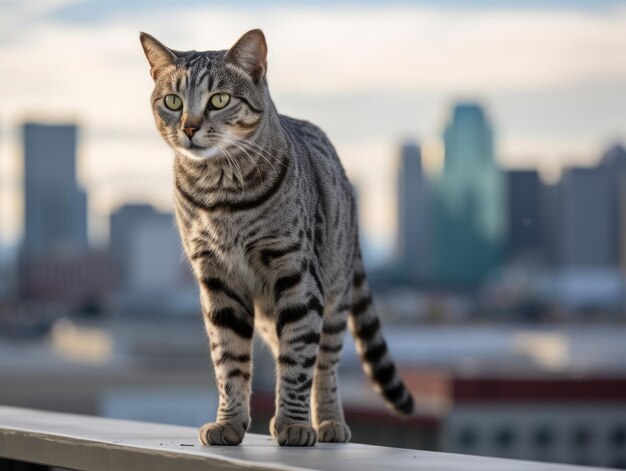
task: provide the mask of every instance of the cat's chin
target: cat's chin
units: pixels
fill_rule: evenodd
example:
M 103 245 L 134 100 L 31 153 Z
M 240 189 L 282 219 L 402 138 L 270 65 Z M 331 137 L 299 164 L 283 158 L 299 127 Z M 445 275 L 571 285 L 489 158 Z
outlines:
M 177 148 L 176 150 L 182 155 L 193 160 L 205 160 L 217 156 L 220 150 L 216 145 L 211 147 L 203 148 L 199 147 L 189 148 Z

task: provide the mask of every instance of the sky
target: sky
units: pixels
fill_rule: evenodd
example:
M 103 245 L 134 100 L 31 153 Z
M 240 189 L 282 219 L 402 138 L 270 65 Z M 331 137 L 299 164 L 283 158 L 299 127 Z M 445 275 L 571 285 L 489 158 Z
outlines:
M 626 4 L 618 1 L 539 1 L 532 0 L 470 1 L 466 0 L 257 2 L 164 1 L 0 0 L 0 69 L 2 100 L 0 107 L 0 243 L 12 245 L 20 238 L 22 162 L 20 125 L 26 120 L 57 122 L 74 121 L 80 123 L 79 180 L 89 193 L 90 234 L 97 243 L 105 240 L 108 214 L 123 202 L 148 201 L 166 210 L 172 207 L 172 155 L 155 130 L 149 103 L 152 81 L 137 36 L 143 30 L 175 49 L 226 49 L 248 29 L 262 27 L 269 46 L 268 81 L 279 112 L 317 123 L 328 133 L 359 190 L 364 228 L 373 244 L 391 251 L 395 228 L 395 178 L 400 143 L 413 138 L 425 145 L 430 170 L 436 170 L 439 136 L 451 105 L 458 100 L 482 102 L 495 130 L 497 159 L 504 168 L 538 168 L 546 178 L 554 179 L 564 165 L 593 165 L 604 149 L 626 137 Z

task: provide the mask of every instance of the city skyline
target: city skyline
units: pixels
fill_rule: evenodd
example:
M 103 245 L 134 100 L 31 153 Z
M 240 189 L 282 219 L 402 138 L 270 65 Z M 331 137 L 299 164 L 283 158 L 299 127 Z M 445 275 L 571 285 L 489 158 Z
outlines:
M 423 144 L 418 140 L 409 138 L 396 143 L 394 159 L 396 160 L 396 172 L 408 164 L 408 168 L 415 170 L 415 163 L 409 163 L 412 159 L 404 159 L 405 152 L 416 153 L 419 167 L 419 174 L 417 180 L 423 187 L 417 190 L 407 190 L 415 194 L 419 194 L 427 198 L 433 198 L 431 186 L 445 176 L 445 159 L 446 147 L 442 144 L 435 150 L 442 155 L 433 160 L 432 156 L 433 151 L 426 148 L 430 143 Z M 370 249 L 368 259 L 376 264 L 392 262 L 402 250 L 402 221 L 397 217 L 402 212 L 406 213 L 407 207 L 403 211 L 401 200 L 403 191 L 402 186 L 406 188 L 412 178 L 404 179 L 400 177 L 400 173 L 395 174 L 394 198 L 393 205 L 396 211 L 394 228 L 392 232 L 393 239 L 386 242 L 387 246 L 381 249 L 381 243 L 371 239 L 369 232 L 366 228 L 363 234 L 367 239 L 367 244 Z M 555 188 L 574 172 L 580 172 L 584 170 L 594 173 L 601 164 L 610 154 L 623 152 L 623 144 L 619 142 L 605 146 L 598 156 L 592 159 L 596 164 L 586 166 L 572 165 L 565 166 L 556 180 L 549 180 L 542 178 L 540 169 L 518 168 L 507 168 L 494 159 L 497 169 L 511 174 L 516 173 L 535 172 L 542 185 L 548 188 Z M 107 224 L 101 230 L 107 233 L 95 237 L 91 234 L 83 234 L 85 242 L 95 247 L 104 247 L 109 244 L 110 218 L 117 211 L 129 205 L 149 205 L 157 210 L 172 214 L 172 209 L 168 203 L 160 204 L 149 198 L 140 197 L 127 199 L 120 198 L 117 204 L 113 206 L 111 212 L 106 214 Z M 28 130 L 65 129 L 71 130 L 74 141 L 81 132 L 80 126 L 74 122 L 33 122 L 27 121 L 22 124 L 23 142 L 27 143 L 26 135 Z M 20 183 L 14 190 L 24 193 L 19 197 L 24 201 L 23 226 L 23 231 L 20 238 L 15 240 L 12 246 L 2 246 L 2 232 L 4 228 L 0 223 L 0 256 L 6 249 L 17 254 L 20 244 L 26 243 L 27 227 L 27 207 L 26 188 Z M 76 159 L 76 163 L 72 163 L 74 169 L 68 175 L 69 180 L 73 180 L 76 174 L 80 155 L 80 142 L 73 142 L 71 150 Z M 483 104 L 463 101 L 452 104 L 450 108 L 450 114 L 460 107 L 476 107 L 482 111 Z M 84 191 L 79 188 L 82 193 L 83 205 L 91 198 L 89 190 Z M 422 238 L 433 238 L 434 234 L 428 235 L 420 228 L 418 236 Z M 21 151 L 24 157 L 23 165 L 27 165 L 27 145 Z M 85 207 L 87 220 L 92 219 L 94 215 Z M 361 218 L 369 216 L 361 208 L 360 213 Z M 446 127 L 442 127 L 442 137 L 446 135 Z M 430 152 L 431 156 L 430 162 L 424 155 Z M 415 221 L 411 221 L 413 231 L 415 235 Z M 620 170 L 622 164 L 620 160 L 617 164 Z M 81 188 L 80 179 L 75 182 Z M 27 181 L 26 173 L 21 176 Z M 507 223 L 499 222 L 500 226 Z M 40 149 L 42 143 L 37 143 Z M 60 152 L 56 149 L 53 154 Z M 422 215 L 417 219 L 426 217 Z M 357 181 L 356 187 L 360 188 Z M 2 218 L 0 213 L 0 222 Z
M 447 107 L 459 98 L 475 98 L 484 103 L 496 126 L 496 160 L 505 167 L 539 167 L 543 174 L 554 175 L 563 164 L 591 164 L 605 148 L 625 137 L 626 65 L 616 60 L 626 44 L 626 10 L 617 2 L 472 2 L 472 8 L 461 2 L 371 2 L 290 6 L 277 2 L 232 7 L 219 2 L 210 8 L 202 2 L 191 2 L 181 9 L 157 1 L 145 16 L 141 6 L 112 2 L 50 1 L 28 9 L 19 2 L 8 5 L 0 38 L 0 66 L 5 86 L 13 92 L 4 97 L 0 130 L 0 240 L 14 244 L 20 232 L 20 161 L 18 125 L 25 119 L 76 121 L 81 125 L 79 180 L 90 191 L 91 233 L 98 240 L 105 234 L 108 214 L 122 203 L 146 201 L 168 211 L 171 207 L 171 152 L 159 139 L 150 116 L 149 95 L 152 86 L 137 39 L 139 29 L 151 32 L 171 47 L 204 49 L 228 47 L 247 28 L 262 26 L 269 40 L 269 83 L 279 111 L 320 125 L 334 142 L 353 182 L 368 189 L 362 194 L 364 227 L 376 246 L 391 246 L 395 221 L 395 159 L 397 144 L 410 135 L 426 144 L 425 150 L 436 148 Z

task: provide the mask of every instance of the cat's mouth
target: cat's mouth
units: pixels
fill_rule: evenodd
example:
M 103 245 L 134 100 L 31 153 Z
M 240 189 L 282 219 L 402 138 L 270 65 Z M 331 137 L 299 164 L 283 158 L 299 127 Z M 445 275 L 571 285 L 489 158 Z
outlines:
M 187 146 L 179 148 L 182 153 L 188 157 L 193 159 L 200 160 L 207 159 L 216 156 L 220 152 L 220 148 L 216 145 L 202 146 L 189 142 Z

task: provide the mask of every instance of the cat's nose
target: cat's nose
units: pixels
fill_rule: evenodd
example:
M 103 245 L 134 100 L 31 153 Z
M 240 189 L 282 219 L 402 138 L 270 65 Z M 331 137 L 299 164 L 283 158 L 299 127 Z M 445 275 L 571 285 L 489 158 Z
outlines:
M 182 126 L 183 130 L 187 136 L 191 139 L 196 131 L 201 127 L 202 123 L 202 117 L 198 116 L 191 115 L 185 112 L 182 117 Z

